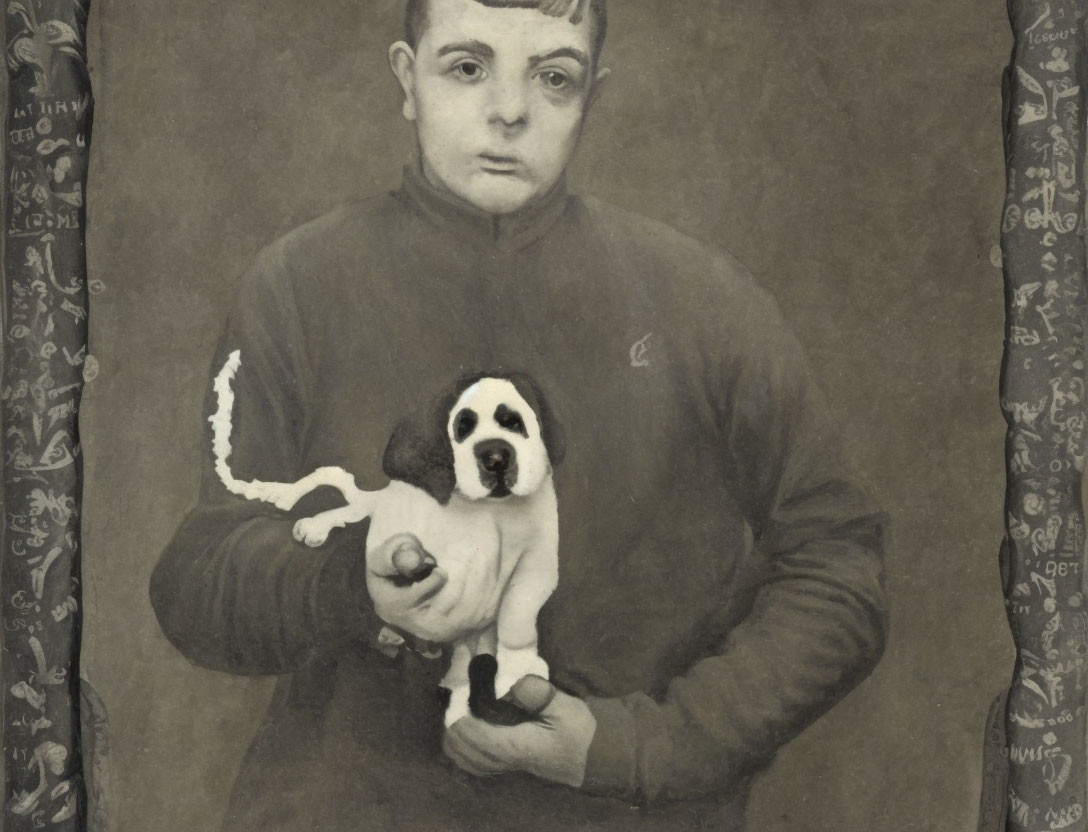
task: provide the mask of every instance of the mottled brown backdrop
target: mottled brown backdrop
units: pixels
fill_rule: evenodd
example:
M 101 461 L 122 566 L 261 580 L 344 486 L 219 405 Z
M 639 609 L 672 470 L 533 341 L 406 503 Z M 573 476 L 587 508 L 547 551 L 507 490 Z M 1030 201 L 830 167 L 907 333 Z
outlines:
M 887 655 L 875 676 L 785 751 L 754 794 L 753 830 L 828 832 L 973 829 L 980 783 L 983 722 L 991 699 L 1010 679 L 1013 652 L 1004 617 L 996 559 L 1002 527 L 1004 425 L 996 402 L 1003 313 L 1001 272 L 992 263 L 1003 193 L 999 81 L 1012 44 L 1002 0 L 908 0 L 886 4 L 846 0 L 614 1 L 607 59 L 615 74 L 586 134 L 573 185 L 732 250 L 774 291 L 809 351 L 859 460 L 895 521 L 888 576 L 895 624 Z M 410 143 L 384 53 L 397 32 L 403 0 L 240 0 L 95 0 L 89 42 L 97 108 L 88 199 L 90 272 L 107 287 L 92 300 L 91 349 L 102 370 L 87 390 L 82 421 L 87 462 L 84 669 L 110 707 L 115 832 L 185 832 L 215 828 L 242 753 L 261 717 L 272 683 L 197 670 L 168 646 L 153 617 L 146 590 L 152 564 L 196 496 L 202 389 L 236 276 L 263 243 L 342 200 L 396 185 Z

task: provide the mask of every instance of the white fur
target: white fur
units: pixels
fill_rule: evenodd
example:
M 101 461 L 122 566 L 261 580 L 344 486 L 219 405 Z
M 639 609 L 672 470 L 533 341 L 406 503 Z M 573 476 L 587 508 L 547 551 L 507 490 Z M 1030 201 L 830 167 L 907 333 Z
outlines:
M 527 496 L 536 492 L 551 471 L 546 449 L 541 439 L 541 428 L 536 414 L 520 395 L 513 383 L 505 379 L 485 378 L 465 391 L 451 410 L 447 427 L 448 434 L 452 439 L 456 417 L 463 409 L 468 408 L 476 412 L 480 420 L 469 441 L 461 443 L 453 442 L 457 487 L 464 495 L 473 499 L 488 498 L 489 490 L 478 480 L 476 459 L 473 450 L 477 442 L 500 438 L 515 448 L 518 464 L 518 478 L 511 491 L 516 496 Z M 527 438 L 503 429 L 493 419 L 499 404 L 520 405 L 516 408 L 525 423 L 528 434 Z
M 558 514 L 551 469 L 536 414 L 507 379 L 486 378 L 462 393 L 447 422 L 448 437 L 454 450 L 455 492 L 444 506 L 420 488 L 397 480 L 373 493 L 358 489 L 352 475 L 338 467 L 321 468 L 294 484 L 236 480 L 229 469 L 231 420 L 234 398 L 230 385 L 241 365 L 240 352 L 234 351 L 215 380 L 218 410 L 211 418 L 216 473 L 230 493 L 271 503 L 283 510 L 290 510 L 300 498 L 322 485 L 340 490 L 347 505 L 296 522 L 293 537 L 313 547 L 323 545 L 332 529 L 371 518 L 367 541 L 367 585 L 377 614 L 387 621 L 398 608 L 398 593 L 404 592 L 387 579 L 397 573 L 393 563 L 379 559 L 382 544 L 394 536 L 410 532 L 433 557 L 448 579 L 443 589 L 413 613 L 413 632 L 417 637 L 454 646 L 451 665 L 441 684 L 452 691 L 445 718 L 447 726 L 468 713 L 468 666 L 473 656 L 489 652 L 497 658 L 496 695 L 501 697 L 523 676 L 532 673 L 548 678 L 548 666 L 537 654 L 536 616 L 558 583 Z M 480 480 L 473 448 L 477 442 L 500 438 L 508 442 L 516 451 L 518 472 L 511 496 L 493 500 Z M 515 408 L 525 423 L 528 438 L 503 430 L 492 418 L 499 403 Z M 468 441 L 453 441 L 454 418 L 466 406 L 477 412 L 480 421 Z

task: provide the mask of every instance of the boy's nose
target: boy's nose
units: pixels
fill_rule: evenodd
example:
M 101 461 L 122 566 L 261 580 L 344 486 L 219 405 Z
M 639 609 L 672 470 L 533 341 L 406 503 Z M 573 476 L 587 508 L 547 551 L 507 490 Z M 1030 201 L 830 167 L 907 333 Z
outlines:
M 498 85 L 494 88 L 490 103 L 489 122 L 493 125 L 508 130 L 524 126 L 528 120 L 528 105 L 527 96 L 521 84 L 512 83 Z

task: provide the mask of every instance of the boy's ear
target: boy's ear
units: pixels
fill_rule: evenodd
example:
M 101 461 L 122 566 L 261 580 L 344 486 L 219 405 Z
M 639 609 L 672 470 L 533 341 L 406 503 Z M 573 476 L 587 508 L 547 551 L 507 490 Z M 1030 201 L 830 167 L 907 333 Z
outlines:
M 611 76 L 611 69 L 605 67 L 598 70 L 594 79 L 590 93 L 589 100 L 589 104 L 593 104 L 597 99 Z
M 388 55 L 390 66 L 404 93 L 405 99 L 402 109 L 404 118 L 409 121 L 416 121 L 416 110 L 414 88 L 415 54 L 411 46 L 402 40 L 391 45 Z

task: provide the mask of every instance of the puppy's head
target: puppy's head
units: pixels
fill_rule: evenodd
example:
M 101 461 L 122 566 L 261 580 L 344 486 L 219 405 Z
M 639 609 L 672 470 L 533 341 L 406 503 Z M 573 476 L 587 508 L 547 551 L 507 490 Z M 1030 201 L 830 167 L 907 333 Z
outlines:
M 536 385 L 527 376 L 485 374 L 463 378 L 451 393 L 443 398 L 435 413 L 400 423 L 387 447 L 383 466 L 387 476 L 421 487 L 444 505 L 455 490 L 472 500 L 530 495 L 537 490 L 565 454 L 559 430 Z

